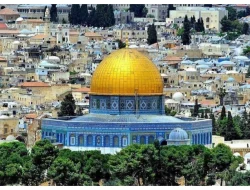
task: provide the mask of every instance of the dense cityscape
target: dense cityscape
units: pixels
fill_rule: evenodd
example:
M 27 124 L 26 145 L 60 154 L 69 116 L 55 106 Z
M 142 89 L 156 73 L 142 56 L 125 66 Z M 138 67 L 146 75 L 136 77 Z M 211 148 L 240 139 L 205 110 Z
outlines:
M 250 29 L 250 4 L 25 4 L 0 4 L 0 186 L 250 186 Z

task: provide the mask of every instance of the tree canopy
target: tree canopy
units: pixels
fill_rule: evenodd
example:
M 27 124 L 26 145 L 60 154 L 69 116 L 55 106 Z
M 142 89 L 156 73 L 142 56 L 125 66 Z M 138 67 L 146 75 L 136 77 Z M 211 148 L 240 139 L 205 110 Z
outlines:
M 157 32 L 154 24 L 148 26 L 148 31 L 147 29 L 148 37 L 147 42 L 150 46 L 152 44 L 157 43 Z
M 71 92 L 70 94 L 66 95 L 64 99 L 61 103 L 60 112 L 59 111 L 58 116 L 75 116 L 75 111 L 76 107 L 74 98 L 73 97 Z

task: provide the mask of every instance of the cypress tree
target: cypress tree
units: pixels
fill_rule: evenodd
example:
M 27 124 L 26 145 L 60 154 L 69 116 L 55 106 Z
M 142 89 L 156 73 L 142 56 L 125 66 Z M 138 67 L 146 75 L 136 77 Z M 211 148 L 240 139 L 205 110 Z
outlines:
M 201 118 L 204 118 L 204 111 L 202 111 L 201 116 Z
M 72 4 L 72 5 L 69 16 L 70 16 L 70 19 L 69 20 L 71 24 L 75 25 L 80 24 L 80 5 L 78 4 Z
M 82 25 L 87 23 L 88 15 L 88 13 L 87 4 L 82 4 L 80 8 L 80 24 L 82 24 Z
M 58 116 L 73 116 L 75 115 L 75 111 L 76 107 L 74 98 L 73 98 L 72 94 L 67 94 L 69 95 L 66 95 L 64 99 L 61 103 L 60 112 L 59 111 Z
M 184 26 L 183 24 L 184 28 L 184 31 L 181 37 L 182 39 L 183 46 L 184 45 L 189 45 L 191 41 L 190 40 L 190 21 L 188 19 L 187 14 L 184 19 Z
M 109 20 L 108 27 L 115 25 L 115 21 L 113 7 L 110 3 L 108 6 L 107 13 L 107 19 Z
M 204 32 L 205 31 L 203 19 L 201 18 L 200 28 L 201 32 Z
M 200 32 L 200 17 L 197 21 L 196 23 L 195 21 L 195 28 L 196 32 Z
M 199 110 L 198 99 L 196 99 L 195 102 L 194 109 L 193 116 L 196 117 L 198 116 Z
M 221 115 L 220 119 L 223 120 L 226 116 L 226 111 L 224 105 L 222 108 Z
M 225 134 L 226 132 L 225 139 L 226 140 L 228 140 L 226 141 L 234 139 L 235 134 L 236 136 L 234 128 L 233 119 L 230 111 L 228 111 L 228 117 L 226 129 Z
M 210 118 L 212 121 L 212 134 L 215 135 L 217 134 L 217 131 L 215 118 L 213 113 L 210 113 Z
M 149 26 L 147 32 L 148 33 L 148 37 L 147 42 L 149 45 L 153 44 L 157 42 L 157 34 L 156 29 L 154 24 L 150 25 Z
M 50 21 L 53 22 L 58 22 L 57 9 L 56 5 L 58 4 L 52 4 L 50 11 Z
M 96 12 L 95 8 L 92 8 L 92 10 L 89 15 L 87 20 L 88 26 L 96 26 L 96 19 L 95 14 L 96 16 Z
M 43 14 L 43 19 L 45 16 L 45 11 L 46 13 L 47 6 L 45 6 Z
M 248 23 L 244 23 L 243 26 L 242 33 L 246 35 L 248 34 L 249 28 L 249 24 Z

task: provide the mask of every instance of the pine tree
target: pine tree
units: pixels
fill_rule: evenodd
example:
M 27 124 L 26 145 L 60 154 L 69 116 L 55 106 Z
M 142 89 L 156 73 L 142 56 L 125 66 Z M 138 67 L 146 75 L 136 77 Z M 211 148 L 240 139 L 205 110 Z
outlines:
M 56 5 L 58 4 L 52 4 L 50 11 L 50 21 L 53 22 L 58 22 L 57 9 Z
M 148 35 L 147 43 L 150 45 L 156 43 L 157 43 L 157 34 L 156 29 L 154 24 L 151 25 L 150 24 L 147 31 Z
M 72 94 L 67 94 L 69 95 L 66 95 L 64 99 L 61 103 L 60 112 L 59 111 L 58 116 L 73 116 L 75 115 L 75 111 L 76 107 L 74 98 L 73 98 Z
M 82 24 L 82 25 L 87 23 L 88 15 L 88 11 L 87 4 L 82 4 L 80 8 L 80 24 Z
M 226 116 L 226 111 L 224 105 L 222 108 L 220 120 L 223 120 Z
M 190 38 L 190 23 L 188 19 L 187 14 L 184 19 L 184 26 L 183 24 L 184 28 L 184 31 L 182 37 L 181 35 L 183 45 L 189 45 L 191 41 Z

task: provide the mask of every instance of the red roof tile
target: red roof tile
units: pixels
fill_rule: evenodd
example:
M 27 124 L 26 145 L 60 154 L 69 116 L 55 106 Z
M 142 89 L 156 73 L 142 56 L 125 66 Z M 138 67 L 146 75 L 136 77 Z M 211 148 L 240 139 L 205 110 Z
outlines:
M 19 13 L 13 10 L 8 8 L 5 8 L 0 10 L 0 15 L 19 15 Z
M 7 25 L 4 23 L 0 23 L 0 30 L 4 30 L 3 29 L 5 30 L 8 29 Z
M 22 87 L 48 87 L 51 85 L 46 84 L 48 83 L 40 82 L 25 82 L 19 85 Z

